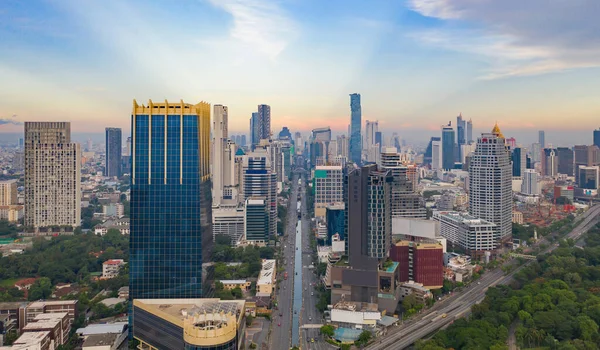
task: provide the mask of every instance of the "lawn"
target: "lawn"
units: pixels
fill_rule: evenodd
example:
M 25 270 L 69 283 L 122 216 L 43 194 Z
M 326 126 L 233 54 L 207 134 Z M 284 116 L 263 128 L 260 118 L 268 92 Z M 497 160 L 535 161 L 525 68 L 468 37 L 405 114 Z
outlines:
M 9 279 L 0 281 L 0 287 L 7 288 L 11 287 L 20 279 L 16 278 L 12 278 L 14 279 Z

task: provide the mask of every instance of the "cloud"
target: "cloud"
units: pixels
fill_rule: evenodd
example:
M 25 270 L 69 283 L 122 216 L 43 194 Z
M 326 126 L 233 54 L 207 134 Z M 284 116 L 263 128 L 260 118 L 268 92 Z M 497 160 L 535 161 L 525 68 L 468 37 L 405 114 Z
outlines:
M 231 37 L 251 46 L 262 53 L 274 59 L 285 49 L 289 42 L 295 35 L 297 31 L 297 27 L 294 22 L 276 2 L 264 0 L 208 0 L 212 5 L 222 9 L 230 13 L 233 18 L 233 27 L 230 33 Z
M 596 0 L 561 1 L 531 0 L 524 1 L 520 0 L 408 0 L 408 7 L 419 14 L 444 21 L 443 28 L 412 33 L 411 36 L 425 43 L 456 51 L 476 54 L 486 58 L 491 63 L 492 69 L 482 78 L 491 79 L 514 76 L 534 75 L 580 68 L 600 67 L 600 23 L 597 19 L 600 9 Z M 461 24 L 469 25 L 469 29 L 456 29 Z
M 14 115 L 10 118 L 4 118 L 0 117 L 0 125 L 10 124 L 17 125 L 22 125 L 23 123 L 14 119 L 15 117 L 16 119 L 17 115 Z

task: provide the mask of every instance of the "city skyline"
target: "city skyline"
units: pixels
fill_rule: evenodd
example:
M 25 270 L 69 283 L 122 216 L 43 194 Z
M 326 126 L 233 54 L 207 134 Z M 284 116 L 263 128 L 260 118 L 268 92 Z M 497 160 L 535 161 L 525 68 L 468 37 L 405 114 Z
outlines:
M 515 1 L 474 3 L 461 0 L 448 3 L 440 0 L 376 1 L 367 5 L 357 1 L 326 4 L 315 10 L 316 0 L 279 3 L 263 1 L 215 1 L 145 2 L 137 1 L 91 3 L 62 1 L 26 3 L 6 1 L 0 9 L 0 42 L 12 51 L 0 59 L 0 79 L 13 82 L 0 87 L 0 114 L 0 132 L 15 132 L 21 127 L 13 122 L 36 121 L 72 121 L 75 133 L 99 130 L 108 125 L 128 129 L 131 98 L 203 100 L 229 106 L 231 133 L 246 132 L 249 118 L 259 103 L 271 105 L 273 133 L 285 125 L 296 131 L 308 125 L 319 126 L 324 119 L 334 131 L 347 130 L 350 116 L 347 97 L 353 91 L 361 94 L 362 120 L 379 120 L 381 129 L 438 131 L 441 124 L 462 112 L 464 117 L 474 120 L 476 128 L 489 130 L 497 120 L 507 134 L 516 129 L 555 131 L 596 129 L 599 108 L 594 101 L 600 71 L 594 43 L 598 41 L 598 27 L 585 5 L 565 9 L 539 0 L 523 3 Z M 166 48 L 142 56 L 149 46 Z M 525 11 L 532 14 L 524 21 L 514 14 Z M 164 18 L 151 26 L 143 18 Z

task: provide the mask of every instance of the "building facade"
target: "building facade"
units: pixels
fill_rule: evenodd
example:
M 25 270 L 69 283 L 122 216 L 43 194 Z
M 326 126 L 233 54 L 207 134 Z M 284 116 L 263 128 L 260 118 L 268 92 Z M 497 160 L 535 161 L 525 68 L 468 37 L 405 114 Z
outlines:
M 449 170 L 454 168 L 455 158 L 455 134 L 454 130 L 451 125 L 451 121 L 448 124 L 442 127 L 441 149 L 442 155 L 442 169 Z
M 195 105 L 182 103 L 154 103 L 150 100 L 147 106 L 138 104 L 134 100 L 132 116 L 132 157 L 130 247 L 130 294 L 132 299 L 146 299 L 165 298 L 174 299 L 203 297 L 202 262 L 209 257 L 213 238 L 211 224 L 211 195 L 209 167 L 210 161 L 210 104 L 202 102 Z
M 401 156 L 396 150 L 396 148 L 385 148 L 381 154 L 381 160 L 380 164 L 382 169 L 389 170 L 393 178 L 392 189 L 392 196 L 391 205 L 392 217 L 401 217 L 420 218 L 425 219 L 427 215 L 427 211 L 421 202 L 421 196 L 415 192 L 415 187 L 413 181 L 409 179 L 409 167 L 402 163 Z M 411 171 L 416 169 L 410 168 Z
M 105 176 L 110 177 L 115 177 L 119 178 L 122 174 L 122 130 L 119 128 L 106 128 L 105 133 L 106 145 L 106 157 Z
M 361 95 L 357 93 L 352 93 L 354 94 L 350 94 L 350 105 L 351 113 L 350 132 L 350 136 L 349 151 L 350 161 L 360 166 L 362 160 L 361 158 L 362 148 L 361 143 L 362 139 L 361 130 L 362 123 L 361 100 Z
M 390 253 L 390 258 L 394 261 L 399 263 L 400 275 L 399 282 L 406 282 L 411 281 L 419 283 L 430 289 L 435 289 L 443 287 L 443 246 L 437 242 L 425 242 L 407 241 L 397 241 L 391 248 Z
M 314 172 L 313 185 L 315 195 L 314 196 L 314 204 L 315 216 L 320 217 L 325 217 L 325 213 L 327 206 L 338 203 L 343 203 L 343 166 L 317 166 Z
M 512 208 L 513 204 L 511 176 L 512 172 L 508 150 L 504 142 L 504 137 L 496 124 L 491 133 L 485 133 L 478 139 L 476 151 L 472 155 L 470 159 L 469 174 L 469 212 L 473 217 L 489 221 L 495 224 L 497 229 L 496 240 L 501 241 L 510 239 L 512 232 Z
M 62 226 L 66 225 L 75 227 L 81 225 L 81 152 L 79 144 L 71 142 L 70 122 L 25 122 L 25 226 L 33 227 Z
M 245 211 L 245 220 L 244 224 L 245 230 L 245 240 L 257 244 L 266 244 L 269 240 L 269 213 L 267 207 L 265 197 L 250 197 L 246 200 Z
M 451 211 L 434 211 L 433 215 L 433 219 L 440 222 L 440 234 L 453 244 L 465 249 L 467 253 L 477 258 L 481 258 L 485 252 L 490 252 L 494 250 L 498 247 L 498 243 L 496 235 L 497 227 L 494 223 L 474 217 L 466 213 L 462 213 Z M 512 224 L 512 211 L 510 219 Z

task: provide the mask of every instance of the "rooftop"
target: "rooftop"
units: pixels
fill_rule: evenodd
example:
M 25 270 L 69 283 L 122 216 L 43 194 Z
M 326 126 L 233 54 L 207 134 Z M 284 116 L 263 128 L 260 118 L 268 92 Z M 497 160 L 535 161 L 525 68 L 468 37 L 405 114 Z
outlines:
M 13 344 L 13 349 L 15 345 L 17 345 L 36 344 L 43 340 L 45 337 L 49 336 L 50 331 L 40 331 L 38 332 L 24 332 Z
M 102 264 L 107 265 L 119 265 L 124 264 L 124 260 L 122 259 L 111 259 L 106 261 Z
M 79 301 L 75 300 L 63 300 L 59 301 L 40 301 L 34 302 L 29 305 L 29 308 L 43 308 L 44 306 L 65 305 L 73 305 L 73 306 Z
M 262 268 L 258 279 L 257 284 L 272 284 L 273 282 L 275 272 L 275 268 L 276 260 L 272 259 L 263 259 L 262 264 Z
M 220 280 L 221 283 L 226 284 L 244 284 L 248 282 L 244 279 L 239 279 L 237 280 Z
M 128 326 L 128 322 L 116 322 L 118 323 L 100 324 L 91 324 L 84 328 L 79 328 L 76 333 L 83 336 L 89 335 L 106 334 L 112 334 L 110 333 L 118 334 L 122 333 L 126 330 Z
M 87 337 L 83 343 L 83 347 L 102 346 L 112 346 L 116 340 L 119 336 L 119 334 L 113 333 L 109 333 L 107 334 L 94 334 Z

